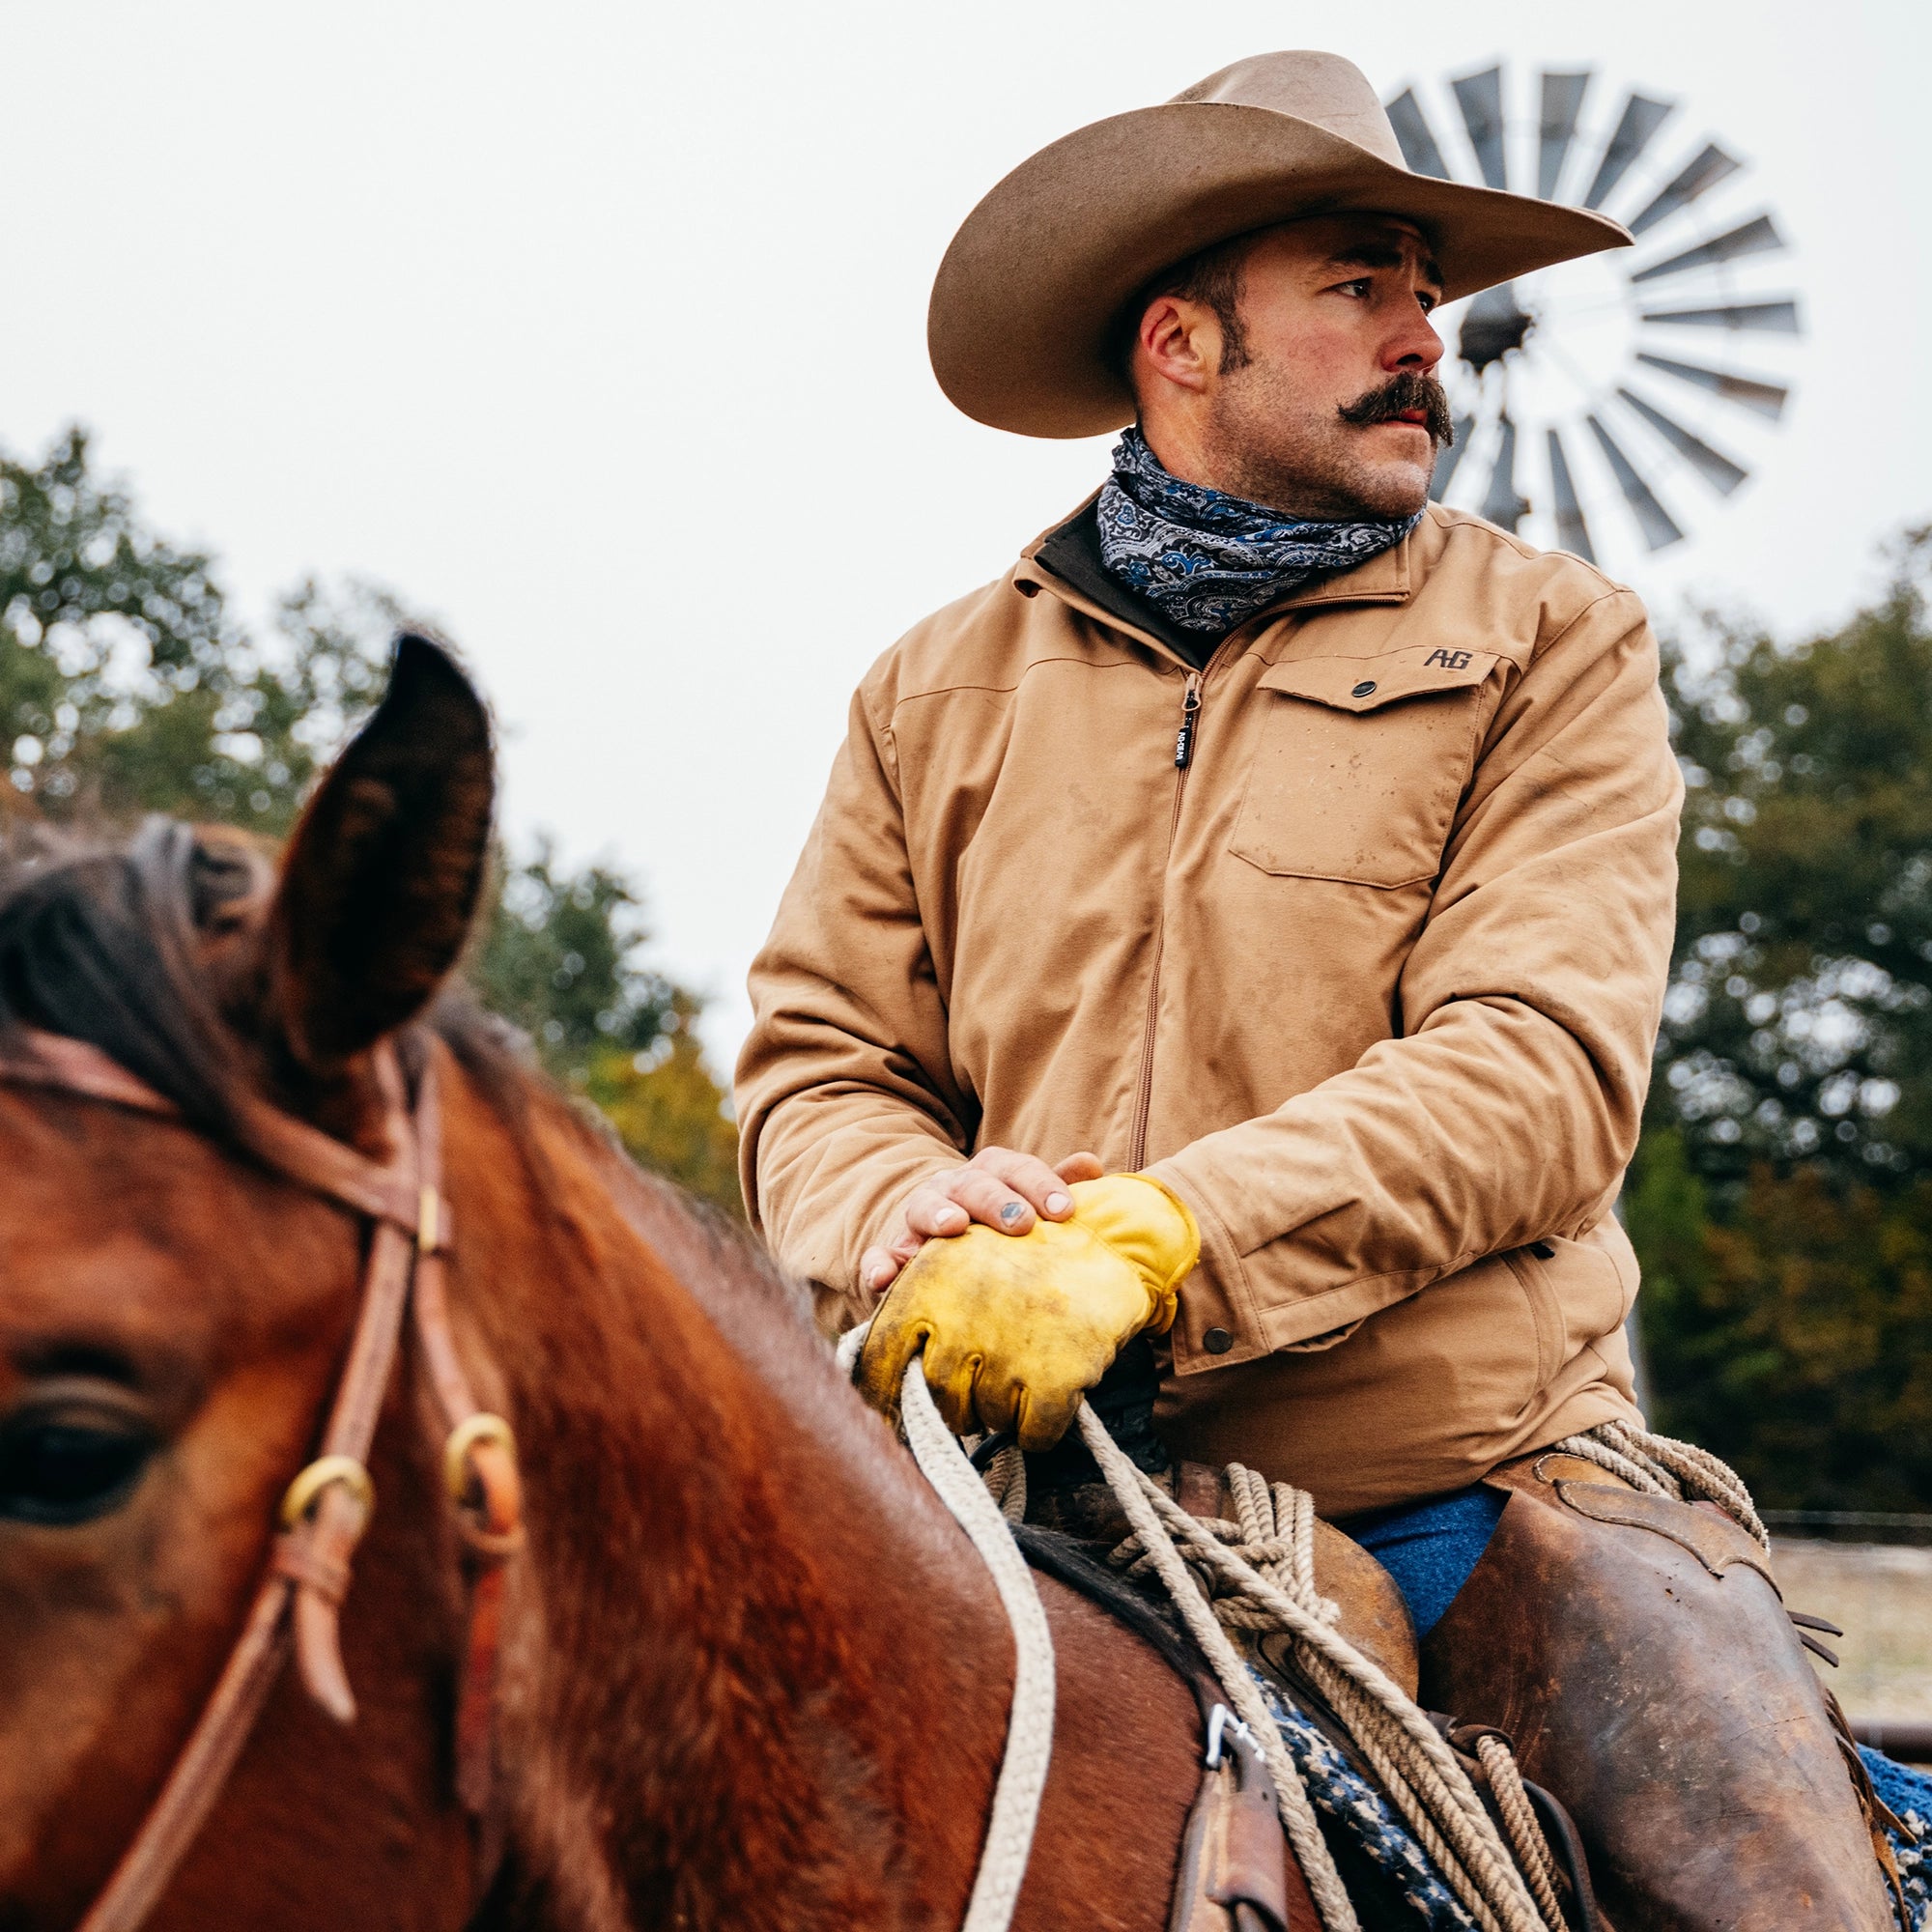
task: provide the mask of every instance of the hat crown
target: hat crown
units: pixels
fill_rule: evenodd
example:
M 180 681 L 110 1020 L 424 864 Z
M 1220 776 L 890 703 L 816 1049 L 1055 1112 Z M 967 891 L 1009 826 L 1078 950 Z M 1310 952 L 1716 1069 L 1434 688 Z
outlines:
M 1173 97 L 1173 104 L 1205 103 L 1257 107 L 1294 117 L 1351 142 L 1400 169 L 1407 167 L 1389 119 L 1371 82 L 1353 63 L 1336 54 L 1314 50 L 1276 51 L 1249 57 L 1222 69 Z

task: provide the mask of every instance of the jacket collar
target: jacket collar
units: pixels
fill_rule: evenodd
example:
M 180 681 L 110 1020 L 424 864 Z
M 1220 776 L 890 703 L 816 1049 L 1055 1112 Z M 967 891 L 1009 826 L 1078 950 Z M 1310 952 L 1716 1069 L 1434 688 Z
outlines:
M 1036 537 L 1023 551 L 1013 575 L 1014 586 L 1030 597 L 1044 588 L 1081 611 L 1155 647 L 1163 654 L 1196 669 L 1216 647 L 1215 640 L 1189 639 L 1170 625 L 1152 606 L 1099 569 L 1085 567 L 1091 548 L 1080 526 L 1093 520 L 1097 489 L 1070 515 Z M 1257 633 L 1278 617 L 1303 609 L 1351 605 L 1406 603 L 1413 594 L 1417 540 L 1434 529 L 1427 512 L 1421 525 L 1399 544 L 1351 570 L 1311 580 L 1234 629 Z

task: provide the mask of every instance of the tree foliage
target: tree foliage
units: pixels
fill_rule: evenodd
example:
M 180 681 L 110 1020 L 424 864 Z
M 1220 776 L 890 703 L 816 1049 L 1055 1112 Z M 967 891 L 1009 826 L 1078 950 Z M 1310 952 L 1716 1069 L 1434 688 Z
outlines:
M 1665 1021 L 1664 1106 L 1683 1123 L 1701 1171 L 1735 1179 L 1756 1158 L 1807 1161 L 1850 1179 L 1932 1172 L 1932 638 L 1923 594 L 1932 532 L 1907 540 L 1887 596 L 1837 633 L 1781 647 L 1764 635 L 1722 633 L 1717 664 L 1699 670 L 1681 650 L 1667 654 L 1677 744 L 1688 781 L 1678 940 Z
M 1682 1131 L 1663 1127 L 1647 1136 L 1624 1200 L 1644 1268 L 1641 1308 L 1660 1427 L 1718 1450 L 1736 1465 L 1763 1503 L 1780 1507 L 1911 1511 L 1932 1500 L 1932 1177 L 1919 1177 L 1889 1190 L 1836 1177 L 1819 1163 L 1755 1164 L 1727 1205 L 1690 1163 Z
M 0 454 L 0 751 L 5 759 L 0 810 L 59 821 L 126 823 L 149 811 L 286 834 L 315 776 L 381 696 L 388 639 L 411 616 L 391 594 L 367 584 L 301 583 L 277 602 L 270 639 L 260 642 L 230 612 L 208 554 L 176 547 L 144 526 L 127 492 L 93 472 L 84 432 L 70 428 L 36 464 Z M 572 873 L 545 840 L 521 861 L 500 853 L 469 972 L 480 997 L 525 1031 L 549 1070 L 609 1110 L 633 1153 L 736 1212 L 735 1134 L 691 1029 L 702 1003 L 650 967 L 639 890 L 617 871 L 598 864 Z
M 541 840 L 534 855 L 505 874 L 489 909 L 473 975 L 488 1005 L 528 1033 L 547 1062 L 580 1086 L 587 1082 L 591 1061 L 607 1049 L 630 1056 L 648 1053 L 661 1037 L 676 1031 L 698 1011 L 697 1003 L 639 960 L 646 934 L 636 893 L 621 875 L 595 864 L 575 875 L 558 871 L 550 842 Z
M 1662 1424 L 1733 1459 L 1774 1505 L 1905 1509 L 1932 1496 L 1932 631 L 1925 598 L 1932 531 L 1903 539 L 1885 593 L 1838 631 L 1785 644 L 1756 631 L 1719 627 L 1704 651 L 1666 650 L 1666 690 L 1687 783 L 1678 936 L 1645 1137 L 1624 1202 L 1646 1275 L 1640 1306 Z
M 373 703 L 383 682 L 381 647 L 404 614 L 391 597 L 361 584 L 331 594 L 308 582 L 280 601 L 275 649 L 261 651 L 230 617 L 208 556 L 177 548 L 143 527 L 125 492 L 92 474 L 84 433 L 71 428 L 37 466 L 0 455 L 0 737 L 14 792 L 49 817 L 122 820 L 152 810 L 243 824 L 274 835 L 286 831 L 316 770 Z

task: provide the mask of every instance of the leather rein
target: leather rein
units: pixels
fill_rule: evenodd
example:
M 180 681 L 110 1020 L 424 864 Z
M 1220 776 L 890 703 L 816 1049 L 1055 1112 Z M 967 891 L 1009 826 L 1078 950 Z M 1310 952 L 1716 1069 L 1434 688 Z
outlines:
M 389 1157 L 381 1163 L 263 1101 L 245 1102 L 239 1126 L 245 1151 L 273 1173 L 373 1224 L 355 1327 L 315 1458 L 296 1475 L 281 1497 L 276 1537 L 239 1639 L 160 1792 L 80 1927 L 80 1932 L 135 1932 L 156 1906 L 215 1804 L 293 1646 L 307 1693 L 339 1722 L 353 1721 L 355 1707 L 340 1654 L 339 1614 L 351 1583 L 351 1558 L 373 1514 L 374 1492 L 366 1462 L 408 1319 L 445 1426 L 443 1470 L 465 1553 L 469 1622 L 455 1725 L 455 1783 L 479 1849 L 478 1895 L 487 1888 L 501 1846 L 495 1803 L 497 1693 L 506 1563 L 523 1546 L 521 1481 L 509 1424 L 479 1406 L 456 1353 L 445 1287 L 450 1220 L 443 1195 L 437 1066 L 442 1047 L 432 1040 L 412 1105 L 394 1044 L 385 1040 L 375 1053 Z M 77 1039 L 22 1029 L 23 1056 L 0 1057 L 0 1081 L 51 1090 L 178 1122 L 181 1110 L 97 1047 Z

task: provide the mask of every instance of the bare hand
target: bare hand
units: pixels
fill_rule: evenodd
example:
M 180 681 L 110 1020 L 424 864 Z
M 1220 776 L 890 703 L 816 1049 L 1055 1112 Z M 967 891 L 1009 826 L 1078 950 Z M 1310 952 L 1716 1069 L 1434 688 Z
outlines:
M 1093 1152 L 1078 1152 L 1051 1166 L 1033 1156 L 999 1147 L 987 1147 L 960 1167 L 927 1179 L 906 1198 L 899 1234 L 886 1245 L 868 1248 L 861 1259 L 860 1281 L 867 1295 L 876 1301 L 927 1239 L 957 1236 L 975 1222 L 1015 1237 L 1031 1232 L 1038 1217 L 1060 1222 L 1070 1217 L 1074 1206 L 1065 1184 L 1098 1179 L 1105 1170 Z

